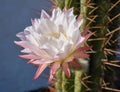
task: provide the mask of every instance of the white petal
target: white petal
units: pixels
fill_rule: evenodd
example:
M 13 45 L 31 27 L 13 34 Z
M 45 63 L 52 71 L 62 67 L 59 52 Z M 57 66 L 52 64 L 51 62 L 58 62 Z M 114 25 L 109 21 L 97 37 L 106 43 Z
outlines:
M 76 44 L 78 41 L 80 37 L 80 33 L 79 30 L 75 30 L 75 31 L 70 33 L 71 38 L 74 44 Z
M 39 46 L 39 44 L 35 39 L 33 35 L 26 35 L 26 37 L 28 41 L 36 46 Z
M 61 13 L 62 12 L 60 8 L 56 8 L 58 9 L 53 9 L 52 14 L 51 20 L 54 21 L 56 20 Z
M 26 38 L 24 32 L 19 32 L 19 33 L 15 35 L 18 37 L 22 40 L 26 40 Z
M 26 53 L 31 53 L 31 50 L 27 48 L 26 48 L 22 50 L 21 51 L 21 52 Z
M 47 18 L 47 19 L 51 17 L 43 10 L 41 12 L 41 18 Z
M 73 8 L 70 8 L 70 9 L 66 11 L 68 15 L 69 16 L 73 16 Z
M 45 44 L 41 47 L 40 48 L 44 50 L 52 57 L 53 57 L 58 53 L 58 49 L 51 45 L 52 44 L 47 43 Z
M 24 34 L 27 35 L 33 32 L 34 32 L 34 30 L 32 26 L 28 26 L 30 27 L 26 27 L 24 30 Z
M 82 25 L 83 21 L 83 19 L 79 20 L 77 20 L 75 24 L 76 27 L 78 28 Z

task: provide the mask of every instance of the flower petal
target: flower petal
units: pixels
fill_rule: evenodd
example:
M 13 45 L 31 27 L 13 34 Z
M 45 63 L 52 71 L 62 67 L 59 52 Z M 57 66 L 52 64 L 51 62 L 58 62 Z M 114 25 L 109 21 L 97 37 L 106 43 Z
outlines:
M 31 18 L 31 22 L 33 26 L 34 24 L 34 19 Z
M 37 55 L 44 58 L 50 58 L 50 57 L 45 51 L 40 49 L 34 45 L 29 43 L 26 41 L 15 41 L 15 45 L 16 44 L 22 47 L 27 48 L 28 48 Z
M 38 64 L 49 64 L 53 62 L 54 61 L 50 60 L 41 59 L 39 60 L 35 60 L 29 63 L 37 65 Z
M 82 44 L 86 42 L 88 38 L 93 34 L 91 33 L 89 34 L 88 34 L 84 37 L 80 38 L 77 44 L 76 43 L 76 48 L 77 50 L 80 46 L 81 47 Z
M 28 64 L 34 61 L 34 59 L 29 59 L 31 60 L 27 61 L 27 65 Z
M 18 37 L 22 40 L 26 40 L 26 38 L 24 32 L 19 32 L 19 33 L 15 35 Z
M 52 14 L 51 20 L 53 21 L 57 21 L 56 20 L 61 13 L 61 9 L 59 8 L 55 9 L 53 9 Z
M 68 78 L 70 78 L 71 75 L 70 72 L 68 65 L 69 64 L 65 62 L 62 64 L 62 68 Z
M 33 79 L 37 79 L 43 71 L 44 69 L 45 71 L 45 68 L 49 65 L 47 64 L 40 64 L 36 73 Z
M 88 46 L 86 47 L 79 47 L 76 51 L 76 52 L 89 50 L 93 47 L 92 46 Z
M 73 16 L 73 10 L 74 8 L 73 7 L 71 8 L 70 9 L 66 11 L 68 16 Z
M 94 34 L 92 33 L 90 33 L 86 35 L 84 41 L 83 39 L 83 43 L 86 42 L 87 39 L 92 35 Z
M 76 27 L 78 28 L 82 25 L 83 21 L 83 19 L 79 19 L 81 20 L 77 20 L 75 23 Z
M 56 72 L 60 66 L 60 62 L 56 62 L 52 64 L 50 71 L 50 76 L 48 81 L 50 82 L 53 78 L 53 76 Z
M 81 34 L 83 36 L 85 36 L 87 33 L 89 29 L 89 26 L 88 28 L 87 26 Z
M 77 63 L 79 62 L 75 59 L 70 63 L 79 69 L 82 69 L 82 65 L 81 67 L 80 63 Z
M 69 57 L 67 60 L 63 61 L 67 63 L 69 62 L 72 62 L 74 59 L 74 57 L 73 56 Z
M 52 74 L 55 74 L 58 69 L 60 66 L 60 62 L 57 62 L 53 63 L 51 68 Z
M 51 17 L 43 10 L 41 12 L 41 18 L 47 18 L 47 19 Z
M 89 56 L 89 55 L 82 52 L 76 52 L 75 54 L 74 52 L 74 57 L 77 58 L 88 58 Z
M 54 76 L 50 70 L 50 75 L 48 81 L 49 82 L 51 82 L 53 80 Z
M 40 57 L 32 54 L 27 54 L 25 55 L 19 55 L 19 57 L 26 59 L 40 59 Z

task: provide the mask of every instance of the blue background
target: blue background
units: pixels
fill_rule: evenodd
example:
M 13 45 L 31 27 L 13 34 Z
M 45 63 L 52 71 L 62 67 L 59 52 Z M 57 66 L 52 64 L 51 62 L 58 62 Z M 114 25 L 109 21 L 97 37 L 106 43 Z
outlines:
M 29 90 L 39 88 L 37 87 L 47 86 L 48 84 L 47 80 L 48 76 L 48 68 L 41 76 L 41 77 L 36 80 L 33 80 L 33 77 L 35 73 L 37 68 L 35 66 L 26 64 L 26 60 L 21 59 L 17 56 L 20 54 L 20 48 L 12 42 L 15 40 L 20 40 L 14 35 L 19 32 L 24 30 L 24 28 L 30 25 L 31 25 L 30 19 L 32 18 L 39 17 L 39 12 L 40 14 L 41 9 L 46 9 L 49 13 L 51 8 L 51 3 L 46 0 L 0 0 L 0 92 L 24 92 Z

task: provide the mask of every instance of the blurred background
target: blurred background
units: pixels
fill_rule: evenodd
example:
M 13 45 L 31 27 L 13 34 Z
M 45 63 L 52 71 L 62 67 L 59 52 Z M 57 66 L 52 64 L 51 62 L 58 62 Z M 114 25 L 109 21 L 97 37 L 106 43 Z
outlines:
M 26 64 L 26 60 L 22 59 L 21 60 L 18 56 L 20 53 L 20 48 L 16 45 L 14 44 L 14 40 L 19 40 L 16 36 L 17 33 L 24 30 L 24 28 L 31 25 L 31 23 L 30 19 L 33 18 L 39 17 L 39 15 L 42 8 L 48 12 L 50 12 L 51 7 L 51 3 L 50 0 L 0 0 L 0 92 L 23 92 L 35 89 L 41 87 L 49 85 L 47 80 L 48 76 L 48 69 L 46 69 L 42 75 L 36 80 L 33 80 L 33 77 L 35 73 L 37 68 L 35 66 Z

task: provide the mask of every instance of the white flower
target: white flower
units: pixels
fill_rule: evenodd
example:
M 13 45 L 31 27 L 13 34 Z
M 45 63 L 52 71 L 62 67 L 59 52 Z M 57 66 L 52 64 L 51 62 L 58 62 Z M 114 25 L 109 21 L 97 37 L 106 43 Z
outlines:
M 90 49 L 90 47 L 82 47 L 84 43 L 91 35 L 92 34 L 87 34 L 86 36 L 87 30 L 83 30 L 83 31 L 84 32 L 80 33 L 79 29 L 81 25 L 83 22 L 83 20 L 78 17 L 76 20 L 76 16 L 73 13 L 73 8 L 72 8 L 68 10 L 64 9 L 63 12 L 61 9 L 57 8 L 52 11 L 52 16 L 50 16 L 43 10 L 42 10 L 40 19 L 36 19 L 32 20 L 32 26 L 25 28 L 24 32 L 21 32 L 17 34 L 17 38 L 18 37 L 23 41 L 15 41 L 16 44 L 22 46 L 24 49 L 20 52 L 27 53 L 24 55 L 20 55 L 21 58 L 29 59 L 28 63 L 30 63 L 34 64 L 38 66 L 38 69 L 34 78 L 35 80 L 40 75 L 47 66 L 50 66 L 50 74 L 49 81 L 51 81 L 52 80 L 54 75 L 59 68 L 62 67 L 63 70 L 68 77 L 70 77 L 70 72 L 69 68 L 68 63 L 72 63 L 72 64 L 77 66 L 80 67 L 79 63 L 77 62 L 76 58 L 86 58 L 89 56 L 83 52 L 87 51 L 86 50 Z

